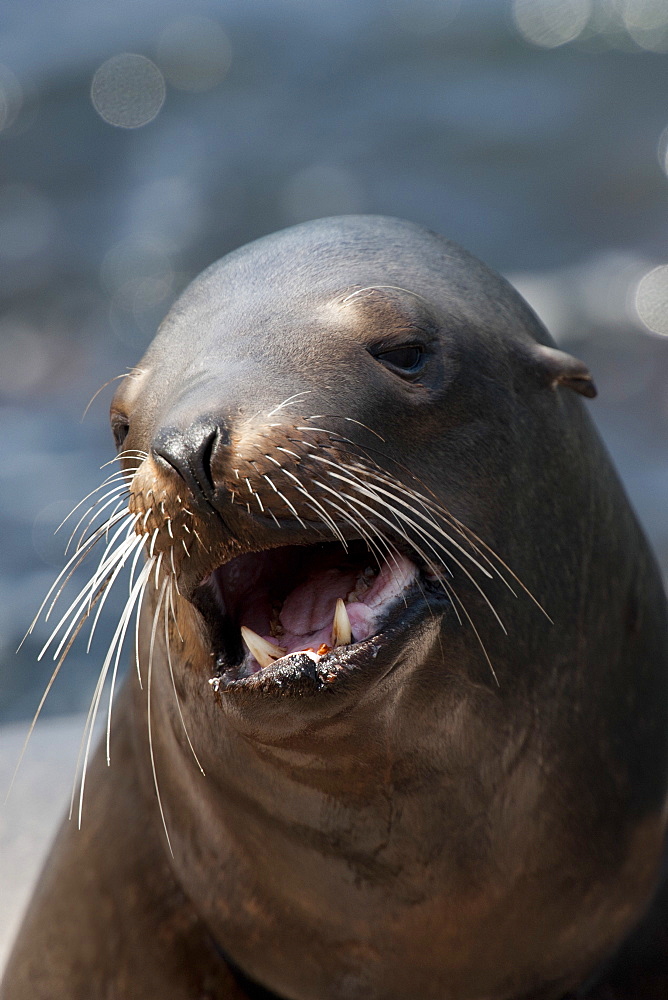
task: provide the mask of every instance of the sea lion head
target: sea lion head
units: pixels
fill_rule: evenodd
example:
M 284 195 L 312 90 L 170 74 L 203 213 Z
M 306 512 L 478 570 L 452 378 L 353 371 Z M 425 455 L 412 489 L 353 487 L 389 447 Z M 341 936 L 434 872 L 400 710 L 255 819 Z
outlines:
M 135 374 L 121 385 L 112 403 L 112 422 L 126 468 L 133 469 L 130 509 L 137 519 L 136 531 L 149 537 L 174 590 L 198 609 L 203 643 L 214 660 L 217 691 L 284 693 L 302 678 L 299 694 L 333 688 L 375 664 L 382 673 L 393 658 L 381 654 L 382 636 L 394 621 L 409 632 L 444 616 L 459 620 L 468 614 L 461 586 L 496 619 L 484 586 L 503 581 L 502 559 L 514 573 L 508 541 L 519 515 L 516 484 L 532 448 L 549 449 L 545 428 L 529 417 L 528 408 L 538 403 L 558 414 L 565 406 L 553 388 L 560 383 L 592 396 L 596 390 L 584 366 L 549 346 L 549 337 L 529 309 L 510 287 L 458 247 L 405 222 L 365 217 L 324 220 L 257 241 L 218 262 L 193 283 L 171 311 Z M 330 644 L 336 599 L 343 599 L 355 642 L 341 643 L 337 655 L 316 653 Z M 241 641 L 242 625 L 288 652 L 262 667 Z M 528 583 L 541 590 L 539 574 L 528 571 Z M 373 637 L 379 641 L 358 650 L 348 648 Z M 314 657 L 295 655 L 312 646 Z
M 346 217 L 309 223 L 257 241 L 217 262 L 192 283 L 172 308 L 145 356 L 113 397 L 112 422 L 129 490 L 129 532 L 148 557 L 135 589 L 144 598 L 139 661 L 154 701 L 137 709 L 153 725 L 154 767 L 176 872 L 223 951 L 259 981 L 287 997 L 511 996 L 560 995 L 620 939 L 645 903 L 655 876 L 663 827 L 666 761 L 665 620 L 651 557 L 578 397 L 596 394 L 585 365 L 556 348 L 535 314 L 507 283 L 454 244 L 409 223 L 375 217 Z M 207 777 L 195 773 L 193 752 Z

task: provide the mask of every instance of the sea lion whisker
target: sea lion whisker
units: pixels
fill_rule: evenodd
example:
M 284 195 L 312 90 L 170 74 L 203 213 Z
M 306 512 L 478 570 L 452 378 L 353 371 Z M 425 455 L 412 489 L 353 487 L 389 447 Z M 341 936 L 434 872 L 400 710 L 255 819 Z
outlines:
M 470 535 L 475 541 L 479 545 L 485 549 L 511 576 L 516 583 L 526 594 L 551 624 L 555 624 L 553 620 L 531 591 L 516 574 L 491 547 L 466 525 L 456 519 L 453 515 L 449 515 L 454 521 L 459 530 L 464 534 Z M 509 589 L 514 593 L 508 583 L 504 580 Z
M 114 581 L 122 570 L 128 558 L 135 549 L 137 554 L 141 551 L 143 540 L 141 536 L 134 536 L 134 539 L 128 538 L 123 544 L 123 555 L 118 561 L 116 567 L 110 577 L 108 586 L 103 599 L 100 604 L 95 617 L 88 640 L 86 652 L 90 651 L 91 646 L 95 631 L 107 594 L 111 591 Z
M 148 559 L 135 585 L 133 593 L 127 601 L 109 646 L 98 677 L 86 720 L 75 771 L 75 784 L 73 788 L 70 812 L 71 816 L 76 788 L 76 780 L 83 753 L 83 760 L 79 796 L 78 825 L 81 829 L 83 802 L 87 767 L 95 722 L 104 685 L 113 656 L 116 651 L 116 670 L 122 647 L 123 640 L 131 614 L 134 609 L 137 595 L 147 581 L 153 565 L 153 559 Z M 110 763 L 109 753 L 106 762 Z
M 267 418 L 270 418 L 282 409 L 289 405 L 294 401 L 307 394 L 310 394 L 313 390 L 308 389 L 299 391 L 288 397 L 281 403 L 266 414 Z
M 302 456 L 295 452 L 289 449 L 285 448 L 281 446 L 276 446 L 276 450 L 282 452 L 295 458 L 299 461 L 301 461 Z
M 173 614 L 172 589 L 170 586 L 168 593 L 168 599 L 164 603 L 164 625 L 165 643 L 168 666 L 176 705 L 183 731 L 195 761 L 203 776 L 205 772 L 201 764 L 193 746 L 183 715 L 181 706 L 177 691 L 171 656 L 168 622 L 169 606 L 171 605 Z M 176 625 L 176 619 L 174 619 Z
M 19 652 L 29 635 L 31 635 L 39 618 L 51 595 L 62 579 L 63 581 L 54 598 L 45 618 L 47 620 L 60 594 L 73 574 L 81 563 L 86 557 L 87 553 L 79 554 L 77 551 L 68 561 L 58 575 L 49 589 L 30 625 L 16 651 Z M 89 550 L 95 544 L 95 540 L 91 540 Z M 64 580 L 63 578 L 69 569 L 70 571 Z M 74 567 L 71 563 L 75 563 Z
M 388 491 L 378 486 L 366 485 L 360 479 L 356 483 L 348 477 L 336 472 L 330 471 L 328 473 L 331 477 L 339 479 L 351 485 L 363 492 L 367 490 L 383 494 L 403 505 L 419 516 L 426 520 L 466 557 L 489 579 L 493 579 L 488 570 L 484 567 L 468 552 L 438 525 L 418 512 L 413 510 L 407 502 L 393 495 Z M 320 456 L 313 456 L 318 460 L 336 468 L 337 464 Z M 374 498 L 380 501 L 379 497 L 374 496 Z M 435 541 L 429 534 L 430 538 Z
M 54 591 L 59 586 L 58 591 L 51 604 L 45 616 L 45 620 L 48 620 L 60 593 L 78 567 L 83 562 L 94 546 L 105 533 L 106 523 L 99 526 L 95 530 L 69 558 L 65 565 L 60 571 L 43 600 L 31 624 L 26 636 L 32 632 L 36 623 Z M 121 520 L 126 515 L 119 515 L 115 523 Z
M 134 649 L 135 653 L 134 657 L 139 686 L 143 691 L 143 685 L 139 661 L 139 629 L 141 610 L 141 602 L 142 598 L 140 595 L 137 606 L 137 612 L 135 620 L 135 644 Z M 133 558 L 129 574 L 128 597 L 130 599 L 134 588 L 136 568 L 140 557 L 144 550 L 142 546 L 138 546 Z
M 440 517 L 462 537 L 499 578 L 514 596 L 518 596 L 516 592 L 500 570 L 485 552 L 481 550 L 474 540 L 478 538 L 473 532 L 460 522 L 441 504 L 437 504 L 417 491 L 407 487 L 398 481 L 377 471 L 379 467 L 374 463 L 375 468 L 371 468 L 365 465 L 354 466 L 354 470 L 362 470 L 368 475 L 410 498 L 419 504 L 425 512 L 423 518 L 433 525 L 436 530 L 443 531 L 431 515 L 436 515 Z M 484 543 L 478 539 L 481 545 L 485 546 L 501 565 L 510 573 L 515 576 L 499 556 Z M 343 463 L 345 468 L 351 468 Z M 517 581 L 521 586 L 521 581 Z
M 394 290 L 406 293 L 424 302 L 429 306 L 429 301 L 424 297 L 418 293 L 410 289 L 405 288 L 401 286 L 389 284 L 380 284 L 367 286 L 350 293 L 342 300 L 342 304 L 346 304 L 352 299 L 366 292 L 382 289 L 387 289 Z
M 356 510 L 348 507 L 344 508 L 329 498 L 324 498 L 324 502 L 338 511 L 341 516 L 360 536 L 367 545 L 371 553 L 381 565 L 390 554 L 391 543 L 375 525 L 371 525 L 372 533 L 370 534 L 358 519 L 363 516 Z M 385 551 L 380 547 L 382 543 L 385 547 Z M 342 498 L 339 494 L 335 493 L 338 498 Z M 370 523 L 364 519 L 367 524 Z
M 148 573 L 145 582 L 137 601 L 131 604 L 122 633 L 116 645 L 116 655 L 111 680 L 108 703 L 106 745 L 107 761 L 107 765 L 110 766 L 110 744 L 111 722 L 112 709 L 117 676 L 121 653 L 124 645 L 125 637 L 132 616 L 132 612 L 136 606 L 136 620 L 138 621 L 141 602 L 143 598 L 144 590 L 150 577 L 150 573 Z M 142 550 L 141 545 L 137 550 L 132 566 L 136 565 L 136 558 Z M 156 564 L 156 581 L 157 579 L 157 573 L 162 556 L 161 552 Z M 141 677 L 139 677 L 140 687 L 141 689 Z
M 381 436 L 378 432 L 371 428 L 366 424 L 354 418 L 340 414 L 319 414 L 301 418 L 305 420 L 319 420 L 325 418 L 342 419 L 357 425 L 368 431 L 376 437 L 383 443 L 386 443 L 386 439 Z
M 107 573 L 114 564 L 123 558 L 125 543 L 107 555 L 108 548 L 113 546 L 113 541 L 105 552 L 101 561 L 92 577 L 81 589 L 78 594 L 53 630 L 51 635 L 38 656 L 38 660 L 41 659 L 68 618 L 74 613 L 75 618 L 79 611 L 73 611 L 77 605 L 81 608 L 89 599 L 89 595 L 93 593 L 101 577 Z M 60 650 L 70 631 L 73 626 L 74 622 L 69 626 L 54 656 L 54 660 L 59 654 Z M 62 587 L 51 606 L 45 620 L 47 620 L 58 597 L 62 591 Z
M 139 460 L 141 464 L 148 456 L 148 452 L 145 452 L 138 449 L 132 449 L 126 452 L 121 452 L 111 458 L 100 466 L 100 470 L 104 469 L 113 464 L 130 458 Z M 125 473 L 125 470 L 119 470 L 124 473 Z
M 93 395 L 85 408 L 81 420 L 82 423 L 86 416 L 92 404 L 99 394 L 109 385 L 117 380 L 126 378 L 129 376 L 129 372 L 125 372 L 111 378 L 104 383 Z
M 465 574 L 473 585 L 478 591 L 487 605 L 505 634 L 508 633 L 502 621 L 489 599 L 475 579 L 463 565 L 456 558 L 452 553 L 447 553 L 452 560 Z M 341 497 L 345 496 L 352 502 L 363 507 L 375 516 L 380 518 L 391 527 L 393 527 L 392 523 L 383 515 L 377 510 L 371 507 L 360 500 L 347 494 L 339 494 Z M 431 561 L 424 551 L 407 535 L 403 531 L 402 536 L 427 563 L 431 566 Z M 324 484 L 318 481 L 319 486 L 324 487 Z M 421 531 L 419 536 L 423 537 Z
M 470 556 L 443 528 L 435 519 L 435 515 L 441 518 L 462 537 L 489 567 L 492 572 L 503 582 L 513 596 L 517 598 L 517 593 L 508 582 L 499 569 L 484 552 L 480 550 L 473 540 L 463 533 L 461 526 L 445 507 L 432 503 L 418 491 L 406 487 L 401 483 L 364 465 L 351 467 L 341 463 L 346 469 L 364 471 L 365 474 L 399 492 L 413 500 L 425 512 L 421 514 L 410 504 L 406 504 L 392 493 L 388 495 L 419 516 L 450 541 L 465 554 Z M 485 574 L 491 578 L 490 572 Z
M 433 499 L 428 498 L 421 494 L 417 494 L 423 502 L 432 504 L 436 511 L 442 513 L 443 517 L 471 543 L 471 537 L 490 554 L 510 575 L 517 584 L 527 595 L 552 625 L 554 623 L 547 612 L 541 605 L 530 590 L 500 556 L 471 529 L 460 521 L 445 508 L 431 488 L 426 484 L 413 472 L 395 458 L 379 453 L 384 460 L 390 461 L 427 491 Z M 373 458 L 369 458 L 369 453 L 374 449 L 357 444 L 380 473 L 384 471 Z M 496 567 L 495 571 L 511 593 L 515 594 L 514 590 Z
M 270 485 L 290 510 L 303 529 L 307 530 L 306 526 L 302 519 L 299 516 L 295 508 L 274 484 L 270 478 L 265 473 L 263 477 Z
M 500 683 L 493 665 L 482 639 L 467 609 L 454 589 L 451 589 L 452 596 L 459 606 L 464 614 L 470 626 L 474 633 L 492 674 L 494 680 L 500 689 Z
M 282 469 L 283 473 L 294 481 L 297 485 L 298 490 L 312 502 L 320 511 L 320 516 L 325 518 L 325 524 L 331 530 L 334 535 L 341 543 L 345 551 L 349 551 L 346 539 L 333 520 L 322 507 L 317 500 L 306 488 L 295 474 L 286 469 Z
M 358 510 L 347 504 L 345 510 L 328 498 L 324 501 L 337 509 L 356 530 L 360 532 L 361 536 L 378 560 L 381 565 L 387 557 L 391 557 L 398 570 L 399 566 L 396 556 L 400 554 L 393 542 L 387 537 L 377 525 L 371 522 Z M 333 494 L 339 500 L 345 501 L 349 499 L 346 494 L 334 490 L 324 484 L 314 480 L 315 484 Z M 370 534 L 359 524 L 360 517 L 370 530 Z M 376 540 L 377 538 L 385 547 L 385 554 L 379 546 Z
M 361 518 L 375 536 L 383 540 L 388 549 L 388 556 L 391 552 L 393 561 L 398 572 L 400 569 L 396 556 L 401 554 L 396 546 L 377 526 L 348 503 L 347 508 Z M 389 524 L 393 529 L 398 531 L 403 538 L 408 541 L 401 526 L 397 524 L 393 525 Z M 348 495 L 337 491 L 336 494 L 341 500 L 349 500 Z M 314 480 L 317 485 L 323 488 L 324 484 Z
M 81 532 L 74 551 L 78 550 L 82 542 L 94 521 L 109 507 L 116 504 L 110 515 L 107 515 L 105 523 L 106 526 L 105 533 L 109 531 L 109 523 L 121 506 L 126 504 L 127 498 L 129 495 L 127 488 L 123 487 L 113 491 L 113 496 L 93 513 L 89 520 Z M 97 505 L 93 505 L 87 509 L 84 515 L 80 518 L 70 536 L 65 549 L 65 555 L 67 555 L 75 535 L 83 521 L 90 512 Z
M 429 547 L 435 553 L 435 547 L 445 553 L 451 561 L 461 569 L 482 597 L 503 631 L 506 635 L 508 631 L 489 598 L 473 576 L 457 557 L 437 539 L 432 536 L 426 529 L 403 511 L 395 511 L 395 513 L 406 525 L 410 526 Z M 354 488 L 373 499 L 379 504 L 390 507 L 386 500 L 374 492 L 381 487 L 367 488 L 351 483 Z M 445 538 L 474 563 L 486 576 L 491 578 L 490 574 L 453 539 L 441 530 Z M 409 505 L 384 490 L 380 491 L 405 506 Z M 329 473 L 335 478 L 341 478 L 346 482 L 346 478 L 334 473 Z M 420 513 L 409 508 L 412 513 Z
M 396 516 L 400 518 L 403 522 L 411 527 L 434 553 L 434 546 L 444 552 L 448 557 L 466 576 L 481 596 L 497 621 L 503 632 L 507 635 L 507 629 L 492 603 L 476 579 L 457 557 L 437 540 L 430 535 L 423 526 L 418 524 L 402 511 L 395 511 Z M 387 504 L 381 497 L 376 497 L 371 493 L 357 487 L 360 491 L 370 496 L 380 504 Z M 416 547 L 416 551 L 424 558 L 424 553 Z M 413 544 L 411 539 L 406 536 L 408 541 Z
M 94 574 L 79 592 L 53 630 L 49 638 L 40 652 L 38 660 L 42 658 L 50 646 L 57 638 L 60 631 L 65 625 L 69 618 L 71 621 L 62 635 L 59 643 L 53 655 L 54 661 L 58 657 L 62 648 L 75 625 L 78 617 L 82 612 L 85 606 L 88 605 L 87 613 L 90 613 L 92 606 L 92 598 L 103 577 L 110 584 L 114 578 L 114 570 L 109 568 L 116 563 L 122 567 L 123 551 L 118 556 L 116 551 L 108 559 Z
M 160 531 L 159 527 L 154 530 L 152 534 L 149 547 L 149 556 L 152 558 L 154 554 L 155 544 L 159 535 L 159 531 Z
M 74 550 L 75 555 L 85 549 L 88 549 L 88 543 L 91 538 L 96 543 L 105 537 L 105 547 L 108 543 L 108 537 L 110 530 L 122 522 L 127 517 L 128 512 L 124 505 L 122 510 L 117 510 L 115 513 L 111 514 L 97 526 L 91 528 L 91 533 L 80 537 Z
M 173 595 L 173 587 L 170 587 L 169 592 L 169 601 L 172 614 L 172 618 L 176 629 L 182 644 L 185 641 L 183 636 L 181 633 L 177 617 L 175 611 Z M 173 582 L 176 587 L 176 580 L 177 579 L 173 578 Z M 178 592 L 178 586 L 177 589 L 177 594 Z
M 121 492 L 126 486 L 124 473 L 114 473 L 113 477 L 109 477 L 101 484 L 91 491 L 81 500 L 77 503 L 60 523 L 53 533 L 56 534 L 61 530 L 64 525 L 82 505 L 96 493 L 110 484 L 114 479 L 117 480 L 114 484 L 113 488 L 95 501 L 80 518 L 72 533 L 72 537 L 88 512 L 108 496 L 112 494 Z
M 163 600 L 168 580 L 165 577 L 156 607 L 151 633 L 149 653 L 147 689 L 147 725 L 150 759 L 155 791 L 163 827 L 170 853 L 174 857 L 171 841 L 169 835 L 158 782 L 153 744 L 152 733 L 151 705 L 153 660 L 155 639 L 160 608 Z
M 90 613 L 89 608 L 80 617 L 77 627 L 70 640 L 56 664 L 41 697 L 30 724 L 8 787 L 4 801 L 6 805 L 11 792 L 30 740 L 44 705 L 65 660 L 73 644 Z M 93 601 L 93 607 L 97 602 L 108 584 L 105 580 L 100 587 Z
M 135 528 L 139 515 L 132 515 L 129 511 L 125 510 L 122 516 L 116 521 L 114 526 L 119 525 L 111 538 L 108 537 L 108 529 L 104 532 L 105 546 L 97 568 L 92 575 L 91 579 L 101 575 L 115 560 L 116 554 L 122 551 L 127 545 L 134 544 L 133 539 L 139 536 L 135 536 Z M 125 531 L 125 538 L 117 545 L 117 540 Z
M 382 539 L 388 548 L 388 555 L 391 544 L 393 551 L 397 555 L 401 554 L 398 549 L 376 525 L 364 518 L 365 523 L 369 526 L 376 535 Z M 449 597 L 449 591 L 445 585 L 441 575 L 438 571 L 437 567 L 422 553 L 426 566 L 432 573 L 441 587 L 445 592 Z M 418 577 L 418 585 L 421 592 L 427 603 L 430 613 L 434 614 L 424 591 Z M 326 502 L 335 507 L 341 511 L 341 508 L 330 500 L 326 498 Z M 399 569 L 396 557 L 392 556 L 396 567 Z M 348 496 L 345 494 L 335 494 L 343 499 Z M 353 507 L 355 514 L 362 518 L 362 515 Z M 356 530 L 362 530 L 357 522 L 355 522 Z M 368 536 L 364 534 L 365 541 L 370 544 Z M 399 533 L 404 534 L 399 526 Z M 403 597 L 404 603 L 406 603 L 405 597 Z M 458 618 L 460 617 L 454 609 Z M 381 554 L 381 562 L 382 560 L 382 552 Z M 349 518 L 349 522 L 352 523 Z

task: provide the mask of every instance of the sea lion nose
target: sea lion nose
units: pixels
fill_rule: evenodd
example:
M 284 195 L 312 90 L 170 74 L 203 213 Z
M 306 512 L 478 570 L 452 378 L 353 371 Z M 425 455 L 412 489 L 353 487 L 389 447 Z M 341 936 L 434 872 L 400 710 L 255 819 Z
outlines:
M 174 469 L 187 485 L 194 496 L 209 498 L 215 493 L 216 486 L 212 470 L 212 457 L 216 448 L 229 445 L 229 435 L 226 428 L 214 418 L 204 417 L 183 427 L 169 426 L 161 428 L 155 436 L 151 446 L 152 454 L 161 459 Z

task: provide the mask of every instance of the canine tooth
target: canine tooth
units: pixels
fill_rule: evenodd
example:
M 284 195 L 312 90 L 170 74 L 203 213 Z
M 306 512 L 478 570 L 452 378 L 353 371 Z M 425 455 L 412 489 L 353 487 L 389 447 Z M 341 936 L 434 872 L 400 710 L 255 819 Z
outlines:
M 349 644 L 352 638 L 351 625 L 345 603 L 342 598 L 338 598 L 336 604 L 333 622 L 332 633 L 332 646 L 336 647 Z
M 241 626 L 242 637 L 249 650 L 262 668 L 266 667 L 285 654 L 287 650 L 269 642 L 247 627 Z

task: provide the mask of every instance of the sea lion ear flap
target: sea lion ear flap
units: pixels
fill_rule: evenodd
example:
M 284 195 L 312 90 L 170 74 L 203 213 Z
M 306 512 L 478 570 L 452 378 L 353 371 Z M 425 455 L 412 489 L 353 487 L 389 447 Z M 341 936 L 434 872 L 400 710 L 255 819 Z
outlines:
M 593 398 L 598 394 L 591 375 L 585 364 L 576 358 L 562 351 L 540 344 L 532 345 L 530 353 L 532 364 L 538 374 L 551 386 L 562 385 L 571 389 L 588 398 Z

